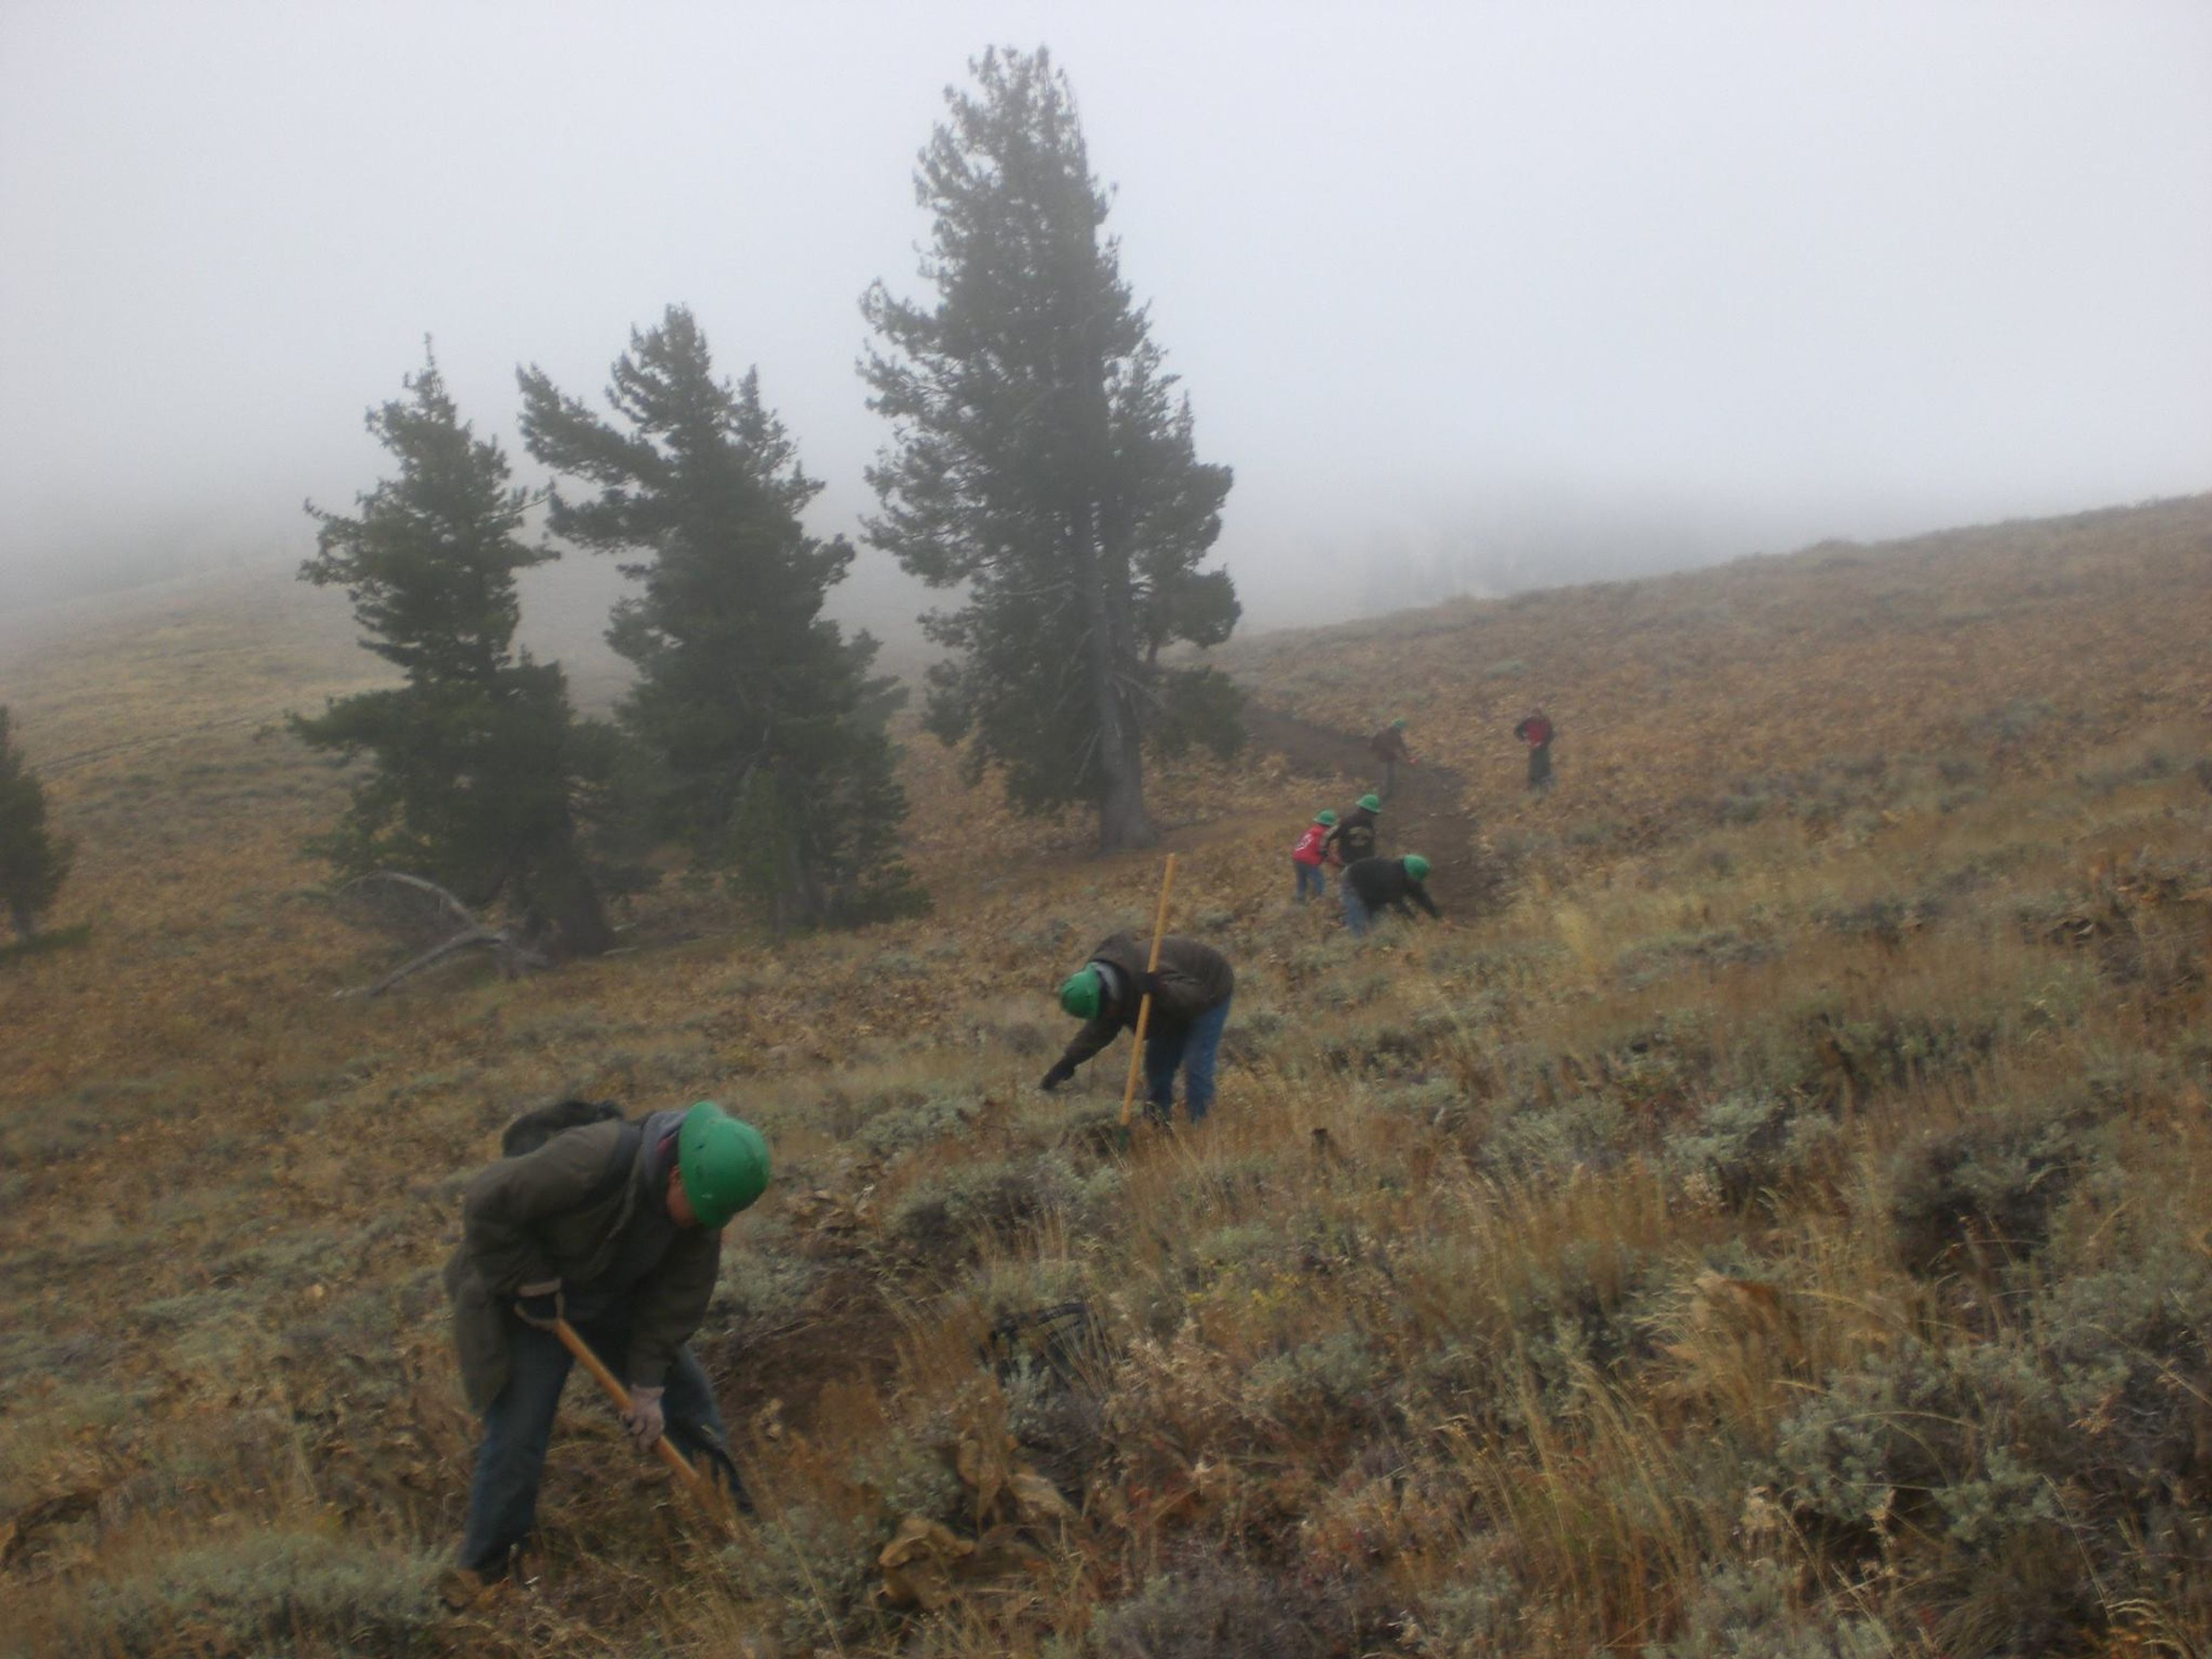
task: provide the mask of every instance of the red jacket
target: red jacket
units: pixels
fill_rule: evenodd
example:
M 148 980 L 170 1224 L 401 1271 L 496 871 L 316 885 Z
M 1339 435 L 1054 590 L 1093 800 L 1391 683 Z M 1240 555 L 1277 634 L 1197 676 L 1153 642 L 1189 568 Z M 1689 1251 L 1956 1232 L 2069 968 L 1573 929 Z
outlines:
M 1547 717 L 1538 714 L 1523 720 L 1516 728 L 1516 734 L 1531 747 L 1539 747 L 1549 743 L 1554 735 L 1552 724 Z
M 1295 862 L 1317 866 L 1324 863 L 1322 844 L 1328 833 L 1328 827 L 1316 823 L 1308 827 L 1292 850 L 1291 855 Z

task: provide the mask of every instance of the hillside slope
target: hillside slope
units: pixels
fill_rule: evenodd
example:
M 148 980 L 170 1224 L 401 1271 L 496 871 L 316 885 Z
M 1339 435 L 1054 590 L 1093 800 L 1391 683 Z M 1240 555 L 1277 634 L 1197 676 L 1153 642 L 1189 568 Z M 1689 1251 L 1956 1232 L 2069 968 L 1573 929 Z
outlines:
M 1219 1106 L 1200 1133 L 1119 1135 L 1120 1047 L 1050 1099 L 1033 1085 L 1067 1031 L 1049 989 L 1101 933 L 1148 916 L 1158 861 L 1083 857 L 1084 824 L 1015 821 L 921 738 L 908 748 L 915 860 L 939 902 L 933 918 L 775 947 L 673 883 L 633 915 L 634 951 L 515 985 L 459 974 L 375 1003 L 331 999 L 392 958 L 327 902 L 297 846 L 337 808 L 343 781 L 265 723 L 359 678 L 354 654 L 229 592 L 9 650 L 0 687 L 85 853 L 58 922 L 91 925 L 84 947 L 0 962 L 0 1652 L 1355 1655 L 2201 1653 L 2212 1625 L 2212 1053 L 2204 966 L 2212 913 L 2212 500 L 1419 613 L 1223 653 L 1284 720 L 1240 765 L 1171 770 L 1157 793 L 1181 872 L 1176 925 L 1219 942 L 1240 969 Z M 762 1512 L 727 1540 L 689 1512 L 577 1383 L 548 1470 L 535 1585 L 477 1598 L 443 1578 L 472 1455 L 436 1285 L 465 1182 L 514 1109 L 565 1091 L 651 1107 L 713 1094 L 768 1128 L 779 1182 L 733 1229 L 702 1347 Z M 1451 868 L 1449 929 L 1393 925 L 1356 950 L 1322 908 L 1290 905 L 1286 848 L 1305 816 L 1362 783 L 1341 741 L 1396 712 L 1462 790 L 1426 776 L 1384 823 Z M 1560 721 L 1558 788 L 1528 799 L 1510 724 L 1537 699 Z

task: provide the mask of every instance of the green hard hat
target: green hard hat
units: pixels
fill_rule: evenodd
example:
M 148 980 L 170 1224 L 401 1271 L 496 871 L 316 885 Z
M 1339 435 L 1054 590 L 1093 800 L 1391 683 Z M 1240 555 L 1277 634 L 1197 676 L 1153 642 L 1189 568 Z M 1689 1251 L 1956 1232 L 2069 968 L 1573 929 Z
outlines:
M 702 1101 L 690 1107 L 678 1133 L 678 1164 L 684 1194 L 701 1225 L 719 1230 L 735 1214 L 757 1200 L 770 1182 L 770 1158 L 767 1143 L 756 1127 L 727 1114 L 715 1102 Z
M 1417 883 L 1425 881 L 1431 867 L 1429 860 L 1419 854 L 1407 854 L 1401 860 L 1407 876 Z
M 1334 827 L 1338 821 L 1336 813 L 1332 809 L 1324 809 L 1316 814 L 1314 822 L 1326 827 Z
M 1357 804 L 1360 807 L 1372 812 L 1379 812 L 1382 807 L 1382 801 L 1376 794 L 1370 793 L 1362 796 Z
M 1402 716 L 1393 720 L 1390 724 L 1394 729 L 1401 730 L 1407 729 L 1408 726 L 1408 720 Z
M 1096 967 L 1088 964 L 1066 980 L 1060 989 L 1059 999 L 1063 1011 L 1070 1016 L 1089 1021 L 1097 1017 L 1103 1001 L 1103 980 Z

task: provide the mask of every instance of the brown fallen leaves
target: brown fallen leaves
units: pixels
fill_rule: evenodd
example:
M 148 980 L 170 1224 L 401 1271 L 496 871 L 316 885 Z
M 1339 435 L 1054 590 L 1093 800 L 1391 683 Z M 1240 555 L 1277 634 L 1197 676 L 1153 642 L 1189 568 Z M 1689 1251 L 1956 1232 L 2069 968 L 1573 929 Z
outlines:
M 938 1612 L 969 1587 L 1044 1574 L 1048 1558 L 1030 1535 L 1055 1537 L 1083 1526 L 1082 1518 L 1052 1483 L 1032 1468 L 1015 1462 L 1018 1444 L 1010 1437 L 969 1431 L 959 1441 L 955 1459 L 956 1473 L 974 1496 L 977 1538 L 963 1538 L 943 1523 L 923 1515 L 908 1514 L 878 1557 L 883 1581 L 875 1595 L 880 1605 Z

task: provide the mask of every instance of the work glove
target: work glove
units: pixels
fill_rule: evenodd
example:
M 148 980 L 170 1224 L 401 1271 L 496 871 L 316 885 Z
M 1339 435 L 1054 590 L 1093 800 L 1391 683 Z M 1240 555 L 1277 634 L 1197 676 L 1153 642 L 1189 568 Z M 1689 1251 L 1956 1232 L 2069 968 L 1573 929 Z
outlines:
M 517 1316 L 527 1324 L 549 1333 L 553 1331 L 556 1323 L 565 1318 L 565 1299 L 561 1282 L 556 1279 L 519 1286 L 514 1308 Z
M 1039 1085 L 1042 1091 L 1050 1093 L 1073 1077 L 1075 1069 L 1063 1061 L 1055 1064 L 1043 1077 Z
M 649 1450 L 654 1443 L 661 1437 L 665 1425 L 661 1401 L 665 1389 L 659 1386 L 649 1387 L 633 1387 L 630 1390 L 630 1407 L 622 1416 L 622 1424 L 641 1450 Z
M 1161 981 L 1156 974 L 1148 971 L 1140 973 L 1135 976 L 1135 994 L 1140 1000 L 1146 997 L 1158 998 L 1161 994 Z

